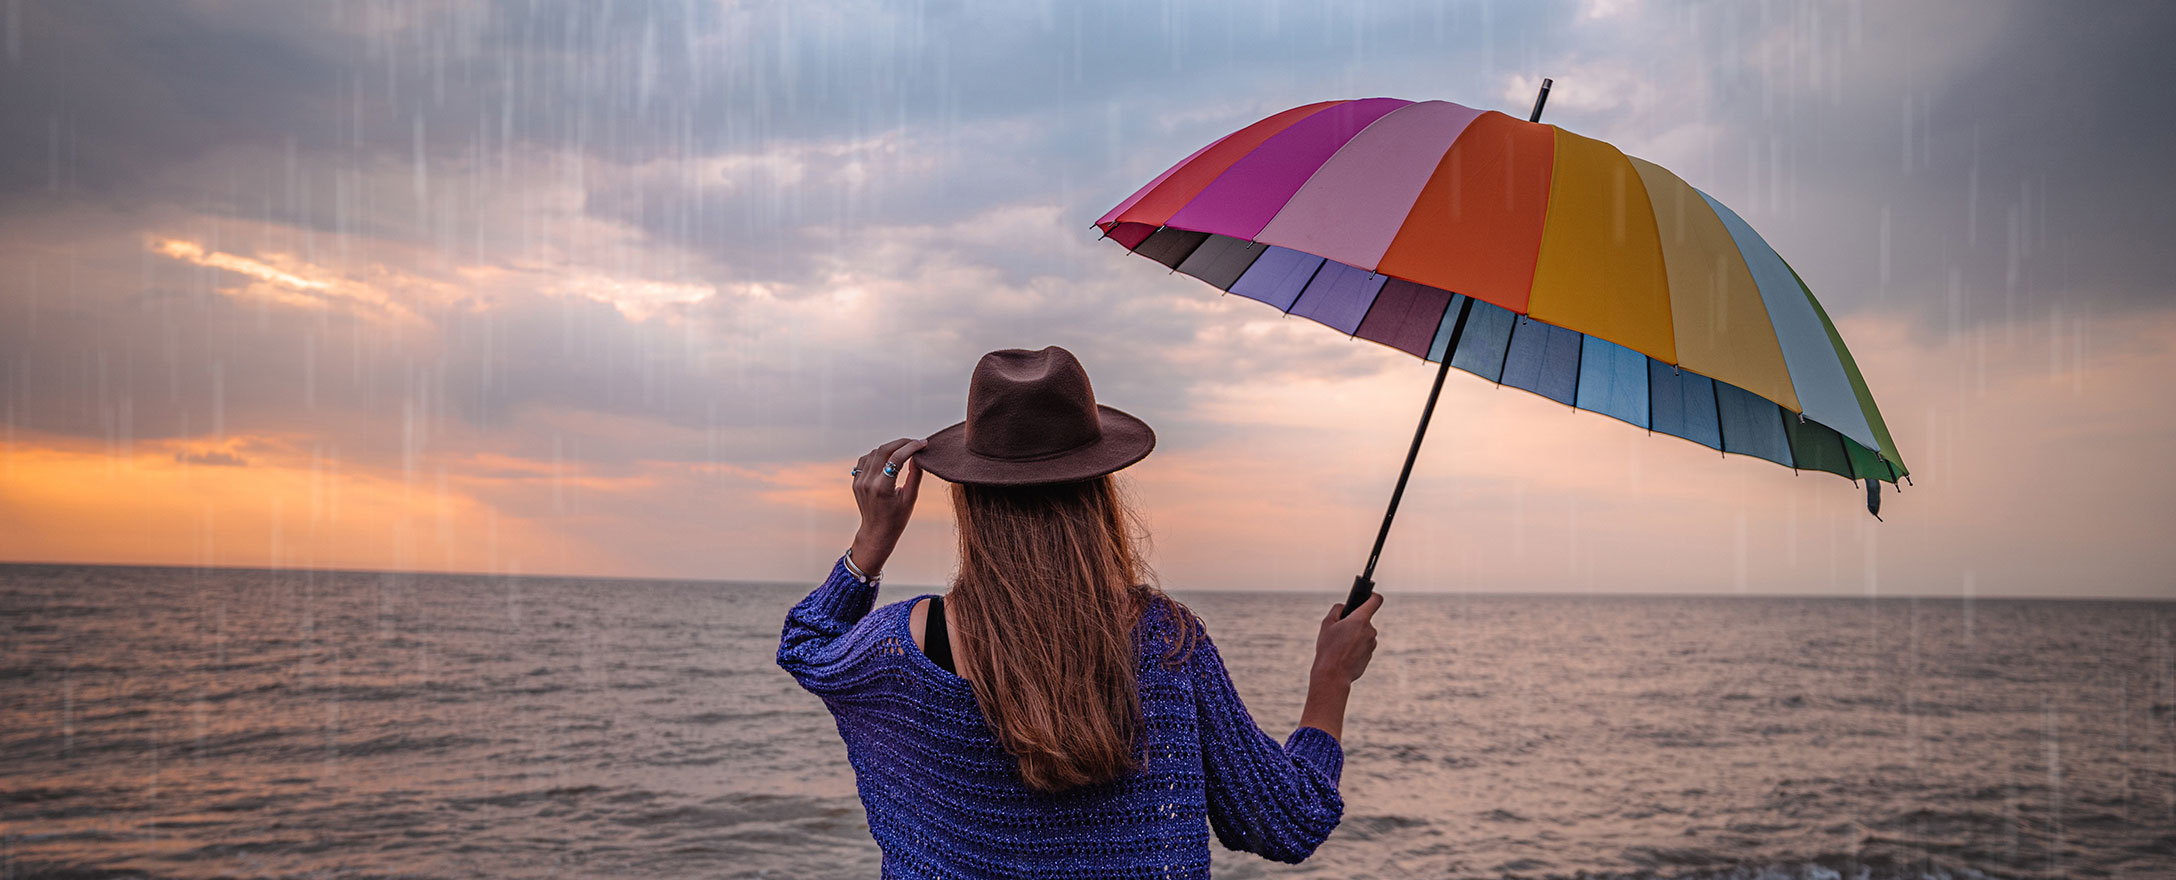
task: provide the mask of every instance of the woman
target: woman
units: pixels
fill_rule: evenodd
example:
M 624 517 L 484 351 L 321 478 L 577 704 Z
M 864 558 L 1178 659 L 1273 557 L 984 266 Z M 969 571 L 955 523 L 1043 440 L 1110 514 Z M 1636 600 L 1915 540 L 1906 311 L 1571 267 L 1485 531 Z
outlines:
M 1301 723 L 1281 747 L 1250 719 L 1198 617 L 1150 585 L 1134 522 L 1110 475 L 1148 455 L 1155 435 L 1140 419 L 1095 402 L 1085 371 L 1069 351 L 1054 346 L 1037 351 L 1005 350 L 984 355 L 971 378 L 967 419 L 921 441 L 895 440 L 865 454 L 852 472 L 863 523 L 826 582 L 788 613 L 778 660 L 802 686 L 824 699 L 845 741 L 886 877 L 1207 877 L 1209 828 L 1225 846 L 1292 863 L 1309 857 L 1341 818 L 1342 723 L 1349 690 L 1373 656 L 1377 595 L 1344 620 L 1337 605 L 1322 619 Z M 951 482 L 959 540 L 959 572 L 950 592 L 874 607 L 880 572 L 912 513 L 924 469 Z

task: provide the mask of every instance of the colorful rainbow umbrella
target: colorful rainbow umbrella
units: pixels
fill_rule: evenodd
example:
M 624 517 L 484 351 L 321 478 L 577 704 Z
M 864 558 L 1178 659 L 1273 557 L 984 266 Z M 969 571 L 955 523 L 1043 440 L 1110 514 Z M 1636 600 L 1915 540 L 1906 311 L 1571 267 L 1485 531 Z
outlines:
M 1737 213 L 1667 170 L 1561 128 L 1446 102 L 1371 98 L 1309 104 L 1272 115 L 1213 142 L 1163 173 L 1095 222 L 1105 236 L 1144 256 L 1222 289 L 1442 364 L 1365 572 L 1356 579 L 1351 608 L 1372 588 L 1371 576 L 1448 366 L 1718 450 L 1867 481 L 1869 509 L 1878 515 L 1878 482 L 1894 483 L 1908 473 L 1851 354 L 1819 303 L 1794 271 Z

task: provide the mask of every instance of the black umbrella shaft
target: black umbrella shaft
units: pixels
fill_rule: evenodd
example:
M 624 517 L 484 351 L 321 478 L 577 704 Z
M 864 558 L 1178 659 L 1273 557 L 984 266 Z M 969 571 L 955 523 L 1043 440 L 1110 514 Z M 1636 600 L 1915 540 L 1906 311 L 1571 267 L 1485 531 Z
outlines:
M 1462 301 L 1454 322 L 1420 420 L 1363 573 L 1356 577 L 1341 615 L 1348 615 L 1369 598 L 1373 587 L 1372 574 L 1375 569 L 1429 424 L 1453 356 L 1456 352 L 1473 305 L 1472 297 L 1461 297 Z
M 1473 302 L 1470 297 L 1465 297 L 1456 318 L 1420 420 L 1363 573 L 1356 576 L 1341 616 L 1349 615 L 1372 595 L 1374 583 L 1372 577 L 1408 480 L 1452 360 L 1461 339 Z M 1537 123 L 1542 114 L 1552 83 L 1550 79 L 1544 77 L 1529 120 Z

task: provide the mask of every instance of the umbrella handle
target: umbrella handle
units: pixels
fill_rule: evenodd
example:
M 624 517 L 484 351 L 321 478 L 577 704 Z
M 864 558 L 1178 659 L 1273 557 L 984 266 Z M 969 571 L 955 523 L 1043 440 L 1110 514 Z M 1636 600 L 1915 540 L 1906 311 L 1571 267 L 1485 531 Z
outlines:
M 1355 576 L 1353 585 L 1344 604 L 1340 619 L 1351 614 L 1355 610 L 1371 596 L 1374 582 L 1365 574 Z

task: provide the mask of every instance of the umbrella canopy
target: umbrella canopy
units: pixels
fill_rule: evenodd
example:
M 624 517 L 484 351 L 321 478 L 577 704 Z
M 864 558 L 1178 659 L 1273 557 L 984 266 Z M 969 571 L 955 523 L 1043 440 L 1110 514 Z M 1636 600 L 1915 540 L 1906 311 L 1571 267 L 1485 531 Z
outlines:
M 1658 432 L 1793 467 L 1894 483 L 1908 473 L 1861 375 L 1831 320 L 1792 268 L 1735 212 L 1661 167 L 1564 129 L 1446 102 L 1371 98 L 1310 104 L 1270 116 L 1217 140 L 1171 168 L 1096 221 L 1107 237 L 1178 272 L 1356 336 Z

